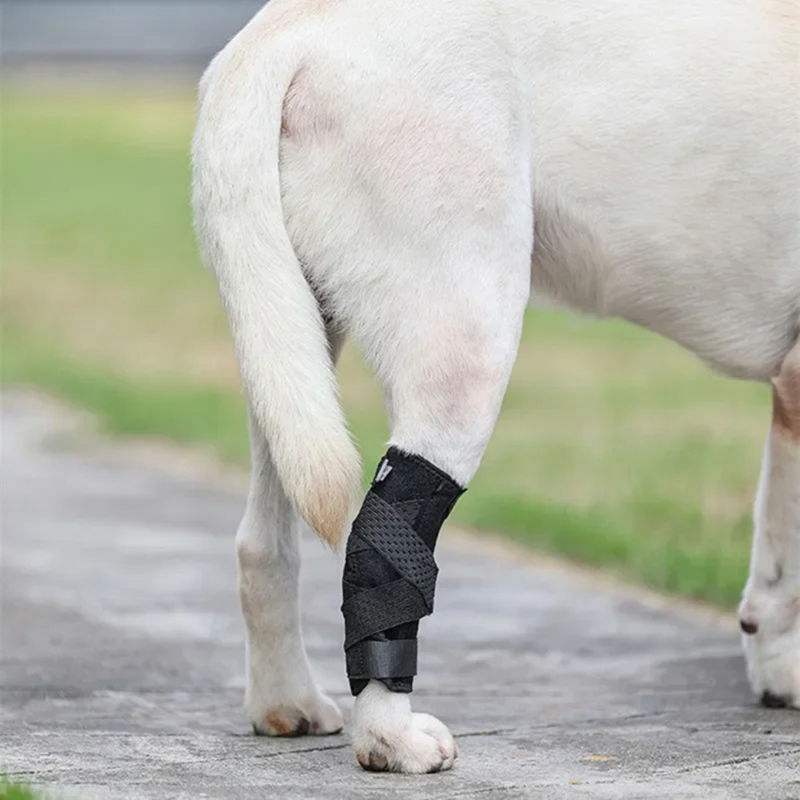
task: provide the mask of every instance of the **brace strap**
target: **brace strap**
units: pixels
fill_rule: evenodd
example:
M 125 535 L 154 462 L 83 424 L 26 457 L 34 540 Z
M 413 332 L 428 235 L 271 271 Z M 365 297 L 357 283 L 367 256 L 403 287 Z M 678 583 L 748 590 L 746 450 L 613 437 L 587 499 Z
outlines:
M 433 557 L 433 551 L 442 523 L 464 490 L 447 475 L 424 459 L 391 448 L 381 462 L 371 488 L 354 523 L 348 543 L 343 582 L 346 662 L 352 692 L 357 695 L 370 679 L 382 680 L 392 691 L 411 692 L 416 671 L 418 620 L 432 613 L 438 568 Z

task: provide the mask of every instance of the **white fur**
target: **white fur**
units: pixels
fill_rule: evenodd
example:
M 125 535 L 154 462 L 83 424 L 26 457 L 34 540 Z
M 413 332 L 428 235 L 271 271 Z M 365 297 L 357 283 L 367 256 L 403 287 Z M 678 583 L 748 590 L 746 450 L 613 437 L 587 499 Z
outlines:
M 273 706 L 320 709 L 299 637 L 295 558 L 273 558 L 262 572 L 250 545 L 269 551 L 298 524 L 289 502 L 261 503 L 260 492 L 284 492 L 321 536 L 335 543 L 347 516 L 359 466 L 338 405 L 320 305 L 332 331 L 346 332 L 360 345 L 384 386 L 394 443 L 429 459 L 464 484 L 474 475 L 494 425 L 518 344 L 524 308 L 531 292 L 588 312 L 625 318 L 671 338 L 730 375 L 763 381 L 775 376 L 800 332 L 800 158 L 798 116 L 800 14 L 790 0 L 440 0 L 272 0 L 214 61 L 203 80 L 194 154 L 196 226 L 228 312 L 255 425 L 268 442 L 277 476 L 256 478 L 265 460 L 254 447 L 254 487 L 239 537 L 243 600 L 250 638 L 250 715 L 257 721 Z M 747 646 L 753 687 L 800 696 L 798 629 L 777 624 L 785 609 L 777 594 L 797 595 L 799 551 L 796 462 L 772 442 L 761 486 L 769 510 L 757 529 L 750 603 L 769 597 L 763 629 Z M 362 759 L 406 772 L 447 767 L 456 753 L 441 722 L 412 714 L 409 702 L 372 683 L 356 702 L 354 741 Z M 777 592 L 758 576 L 767 561 L 780 561 L 785 586 Z M 783 532 L 778 550 L 765 543 L 777 520 Z
M 236 546 L 239 569 L 239 592 L 247 636 L 246 654 L 247 676 L 245 710 L 256 732 L 269 735 L 293 735 L 297 733 L 327 734 L 342 730 L 343 720 L 337 705 L 319 690 L 312 675 L 301 636 L 298 585 L 300 558 L 298 542 L 302 522 L 292 508 L 279 480 L 266 443 L 255 422 L 251 418 L 250 431 L 253 468 L 246 512 L 236 535 Z
M 759 695 L 767 693 L 790 706 L 800 709 L 800 437 L 794 438 L 774 423 L 766 444 L 754 515 L 755 526 L 750 574 L 739 611 L 741 622 L 757 629 L 755 633 L 742 637 L 748 665 L 748 673 L 753 690 Z M 800 375 L 800 344 L 787 361 Z M 800 410 L 800 398 L 796 398 L 796 408 Z
M 357 758 L 365 769 L 411 773 L 428 773 L 450 769 L 457 756 L 457 747 L 454 738 L 444 724 L 431 715 L 411 712 L 410 698 L 408 694 L 390 692 L 382 683 L 372 680 L 356 699 L 353 715 L 353 743 Z

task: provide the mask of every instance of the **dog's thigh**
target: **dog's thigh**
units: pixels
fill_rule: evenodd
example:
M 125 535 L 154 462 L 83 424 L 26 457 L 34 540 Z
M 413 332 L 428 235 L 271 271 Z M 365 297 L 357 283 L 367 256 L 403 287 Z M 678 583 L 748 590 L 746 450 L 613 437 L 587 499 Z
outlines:
M 774 407 L 772 424 L 766 446 L 755 512 L 755 528 L 750 574 L 739 613 L 750 681 L 753 689 L 765 705 L 800 707 L 800 342 L 788 356 L 779 375 L 773 382 Z

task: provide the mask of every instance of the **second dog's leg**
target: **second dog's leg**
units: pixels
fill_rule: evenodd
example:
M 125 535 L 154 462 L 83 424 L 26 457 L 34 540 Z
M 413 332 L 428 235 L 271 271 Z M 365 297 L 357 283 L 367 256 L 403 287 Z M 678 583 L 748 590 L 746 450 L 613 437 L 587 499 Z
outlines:
M 298 542 L 302 522 L 285 495 L 271 460 L 267 444 L 251 417 L 250 426 L 252 473 L 246 512 L 236 535 L 240 600 L 247 631 L 247 683 L 245 707 L 256 733 L 283 736 L 335 733 L 342 728 L 342 716 L 335 703 L 322 693 L 315 683 L 305 651 L 300 628 L 299 583 L 300 556 Z
M 779 375 L 773 382 L 774 414 L 765 452 L 755 514 L 755 531 L 750 575 L 739 612 L 749 676 L 753 689 L 765 705 L 800 707 L 800 343 L 789 355 Z

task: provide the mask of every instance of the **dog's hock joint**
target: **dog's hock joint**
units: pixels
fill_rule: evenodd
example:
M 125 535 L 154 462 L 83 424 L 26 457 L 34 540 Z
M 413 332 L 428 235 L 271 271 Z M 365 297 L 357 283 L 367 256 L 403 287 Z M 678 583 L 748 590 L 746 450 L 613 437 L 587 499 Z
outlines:
M 463 489 L 446 474 L 422 458 L 391 448 L 379 465 L 373 484 L 355 521 L 348 542 L 343 581 L 343 606 L 347 671 L 353 693 L 357 695 L 371 679 L 380 680 L 392 691 L 411 692 L 417 663 L 417 628 L 419 619 L 432 613 L 438 569 L 433 554 L 440 529 Z

